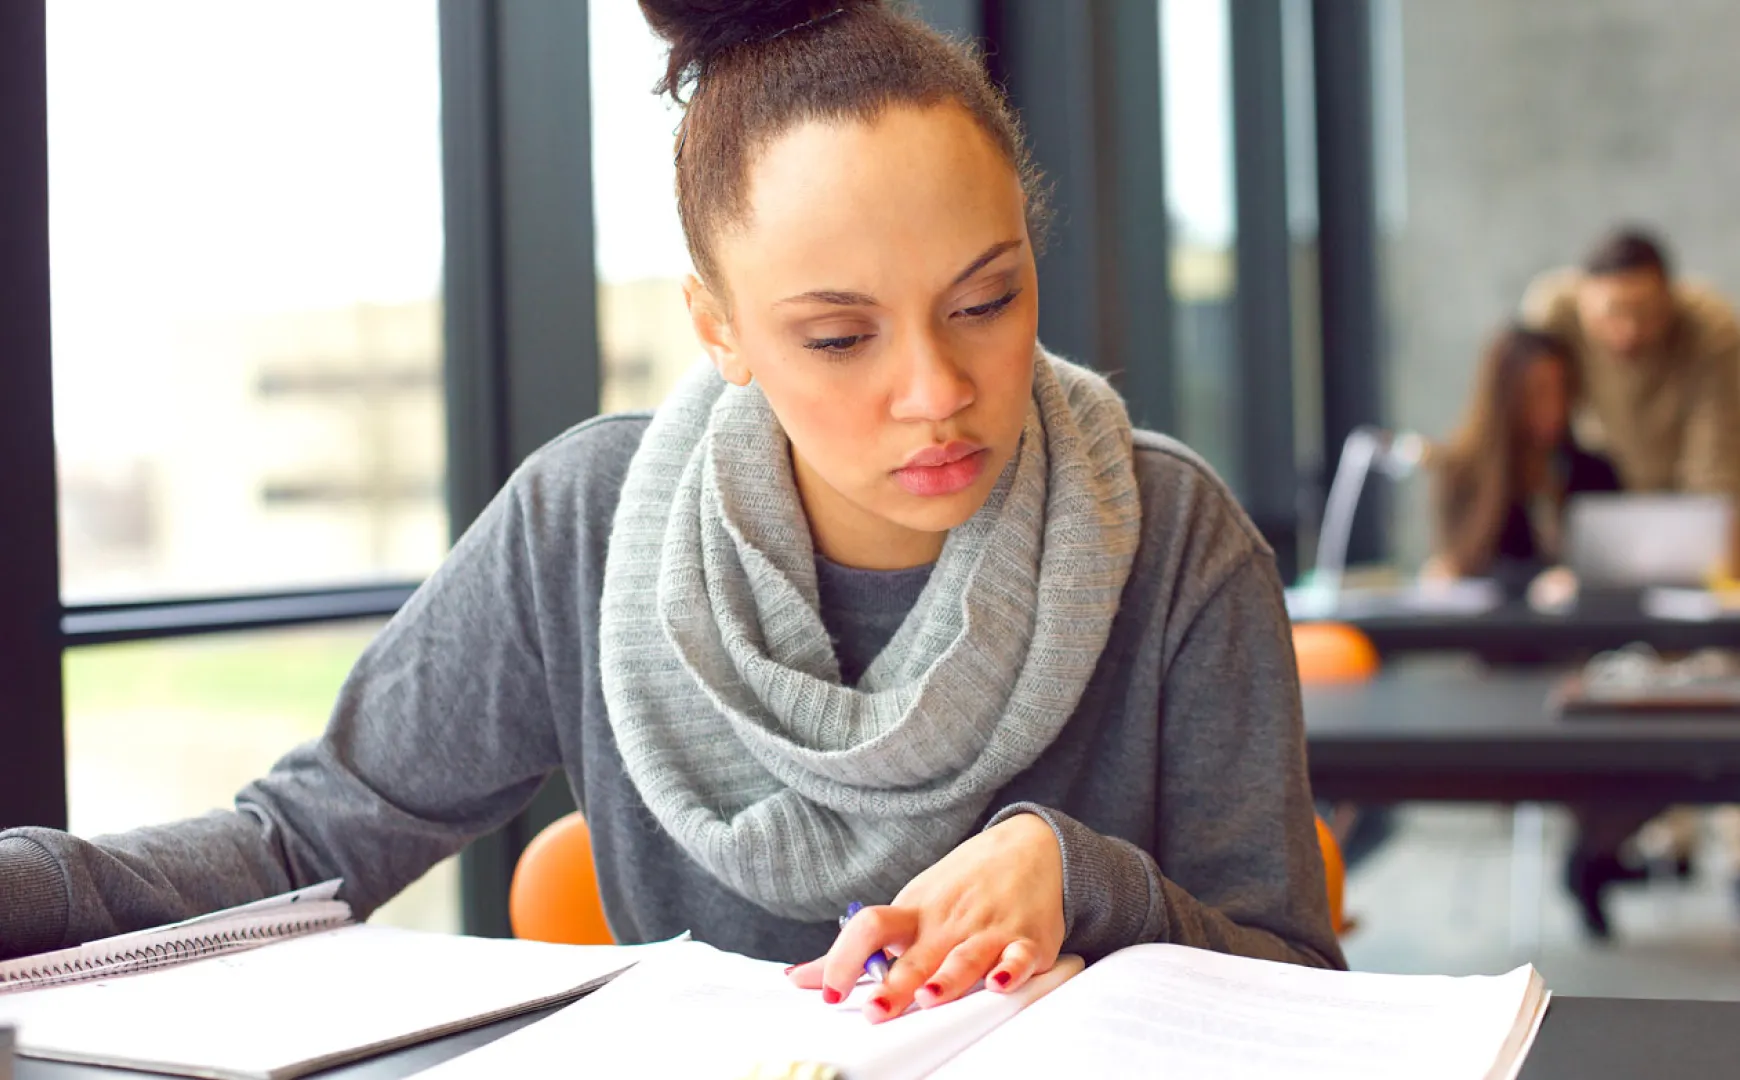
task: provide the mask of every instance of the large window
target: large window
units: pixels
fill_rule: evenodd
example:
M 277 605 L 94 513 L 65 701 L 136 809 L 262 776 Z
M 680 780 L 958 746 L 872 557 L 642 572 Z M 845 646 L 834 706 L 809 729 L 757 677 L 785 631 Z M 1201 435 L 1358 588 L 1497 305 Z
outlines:
M 63 595 L 68 603 L 421 577 L 440 559 L 446 542 L 441 381 L 441 177 L 435 0 L 304 0 L 238 4 L 222 0 L 56 0 L 48 5 L 48 78 L 56 437 L 59 469 Z
M 92 608 L 299 590 L 318 607 L 322 588 L 417 581 L 439 563 L 448 543 L 443 382 L 441 102 L 436 0 L 282 0 L 242 4 L 219 0 L 49 0 L 46 31 L 55 450 L 59 488 L 61 596 L 75 623 Z M 379 621 L 175 638 L 147 617 L 110 635 L 143 640 L 67 648 L 63 664 L 68 822 L 87 836 L 195 815 L 220 806 L 292 746 L 320 734 L 344 676 Z M 381 916 L 433 929 L 458 927 L 456 869 L 444 864 Z
M 68 651 L 64 664 L 67 723 L 69 825 L 75 834 L 90 836 L 186 818 L 231 805 L 235 792 L 268 770 L 287 749 L 320 735 L 346 673 L 380 625 L 372 622 L 93 646 Z M 439 930 L 457 930 L 455 866 L 447 862 L 384 908 L 376 920 Z
M 649 29 L 636 4 L 597 2 L 590 4 L 590 47 L 599 333 L 602 354 L 601 405 L 604 412 L 649 408 L 658 404 L 683 372 L 701 357 L 684 303 L 681 281 L 692 270 L 675 206 L 673 150 L 681 112 L 667 97 L 654 95 L 650 89 L 664 71 L 665 47 Z
M 1178 436 L 1206 458 L 1231 483 L 1237 484 L 1235 446 L 1237 438 L 1236 215 L 1228 0 L 1161 0 L 1162 85 L 1166 207 L 1170 239 L 1170 271 L 1174 302 Z

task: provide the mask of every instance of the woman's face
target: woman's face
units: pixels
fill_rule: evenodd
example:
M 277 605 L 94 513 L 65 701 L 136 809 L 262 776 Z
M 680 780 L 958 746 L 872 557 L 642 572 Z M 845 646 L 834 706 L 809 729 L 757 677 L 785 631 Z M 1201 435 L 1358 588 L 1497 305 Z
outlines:
M 1528 362 L 1520 378 L 1520 399 L 1517 404 L 1519 428 L 1530 445 L 1537 448 L 1555 448 L 1565 441 L 1569 424 L 1570 406 L 1568 373 L 1564 359 L 1548 353 L 1539 353 Z
M 947 532 L 976 513 L 1017 448 L 1030 402 L 1037 319 L 1036 275 L 1021 186 L 1015 170 L 962 108 L 892 107 L 870 124 L 806 122 L 763 148 L 750 169 L 748 222 L 718 238 L 714 253 L 730 299 L 692 279 L 687 290 L 698 333 L 725 378 L 759 384 L 790 440 L 796 479 L 819 551 L 836 561 L 871 569 L 916 565 L 935 559 Z

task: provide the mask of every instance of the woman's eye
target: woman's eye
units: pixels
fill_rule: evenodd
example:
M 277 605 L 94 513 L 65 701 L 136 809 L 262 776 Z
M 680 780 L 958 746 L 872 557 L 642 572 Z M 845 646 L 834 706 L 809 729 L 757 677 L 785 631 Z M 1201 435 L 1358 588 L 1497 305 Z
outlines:
M 804 348 L 814 351 L 841 354 L 848 353 L 852 351 L 870 336 L 862 334 L 809 340 L 804 343 Z
M 1019 294 L 1019 289 L 1014 289 L 997 299 L 985 303 L 961 309 L 960 314 L 970 318 L 979 319 L 995 315 L 1005 309 L 1015 298 Z

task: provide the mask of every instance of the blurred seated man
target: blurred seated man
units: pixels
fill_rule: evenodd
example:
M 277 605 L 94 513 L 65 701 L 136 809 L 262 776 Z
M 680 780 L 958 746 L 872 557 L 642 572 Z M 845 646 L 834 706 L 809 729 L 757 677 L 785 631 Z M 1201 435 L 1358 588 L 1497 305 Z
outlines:
M 1661 244 L 1640 230 L 1619 230 L 1599 243 L 1580 268 L 1554 271 L 1539 277 L 1528 289 L 1522 303 L 1523 322 L 1567 341 L 1576 367 L 1577 434 L 1582 445 L 1601 448 L 1615 463 L 1626 490 L 1733 494 L 1740 489 L 1740 328 L 1730 305 L 1705 285 L 1673 278 Z
M 1601 240 L 1579 268 L 1551 272 L 1537 279 L 1526 292 L 1521 308 L 1527 324 L 1565 339 L 1576 362 L 1575 410 L 1579 442 L 1601 448 L 1611 457 L 1626 490 L 1692 492 L 1733 495 L 1740 490 L 1740 330 L 1731 306 L 1706 286 L 1673 277 L 1661 244 L 1643 231 L 1623 229 Z M 1612 883 L 1642 876 L 1642 870 L 1620 859 L 1623 843 L 1662 809 L 1659 805 L 1609 803 L 1575 808 L 1580 830 L 1566 867 L 1566 886 L 1578 897 L 1586 929 L 1599 938 L 1609 934 L 1602 893 Z M 1740 568 L 1740 530 L 1736 531 L 1729 570 Z

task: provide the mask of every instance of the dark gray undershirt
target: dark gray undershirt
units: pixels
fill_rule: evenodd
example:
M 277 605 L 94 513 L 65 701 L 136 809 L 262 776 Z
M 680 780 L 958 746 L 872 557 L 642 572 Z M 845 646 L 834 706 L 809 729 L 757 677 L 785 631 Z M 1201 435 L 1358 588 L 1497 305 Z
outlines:
M 931 575 L 932 564 L 906 569 L 886 571 L 850 568 L 816 555 L 816 566 L 820 605 L 819 613 L 833 643 L 840 666 L 842 685 L 853 686 L 890 641 L 918 599 Z

